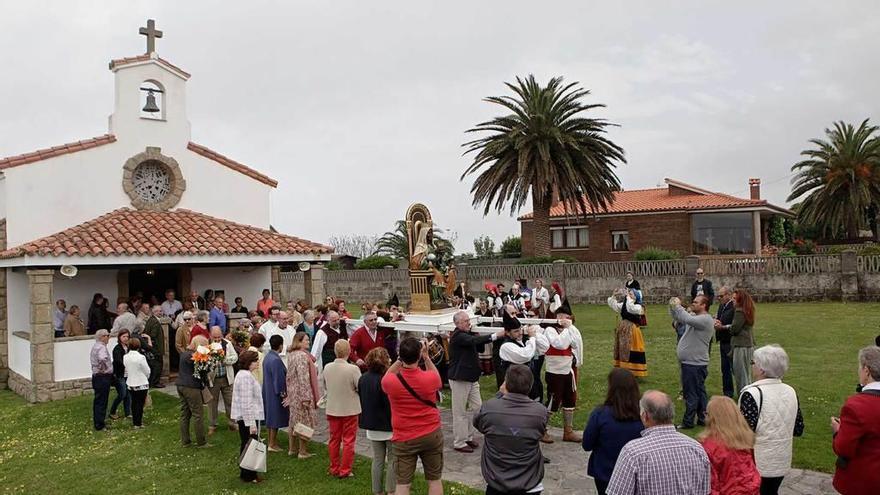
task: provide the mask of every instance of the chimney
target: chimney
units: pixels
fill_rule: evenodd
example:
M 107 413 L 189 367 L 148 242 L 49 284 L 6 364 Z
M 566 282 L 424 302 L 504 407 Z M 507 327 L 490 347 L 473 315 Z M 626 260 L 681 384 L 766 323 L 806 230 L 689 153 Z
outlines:
M 761 200 L 760 193 L 760 186 L 761 182 L 760 178 L 750 178 L 748 182 L 749 182 L 750 195 L 750 199 L 755 200 Z

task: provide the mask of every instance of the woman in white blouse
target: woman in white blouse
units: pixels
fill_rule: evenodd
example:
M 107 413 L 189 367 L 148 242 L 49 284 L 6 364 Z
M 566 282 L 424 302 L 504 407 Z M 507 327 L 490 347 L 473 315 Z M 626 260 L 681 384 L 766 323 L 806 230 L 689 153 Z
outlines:
M 264 421 L 264 409 L 261 386 L 253 374 L 258 365 L 259 354 L 249 349 L 239 355 L 240 370 L 235 378 L 233 386 L 233 396 L 231 406 L 231 419 L 237 421 L 240 438 L 240 453 L 243 452 L 250 438 L 258 439 L 259 427 L 259 421 Z M 262 481 L 255 471 L 240 469 L 240 478 L 244 481 L 258 483 Z
M 128 343 L 129 351 L 123 358 L 123 362 L 127 378 L 126 383 L 131 395 L 132 422 L 135 429 L 139 429 L 143 428 L 142 420 L 144 408 L 149 388 L 149 384 L 150 368 L 145 357 L 140 351 L 141 347 L 141 341 L 137 338 L 131 338 Z

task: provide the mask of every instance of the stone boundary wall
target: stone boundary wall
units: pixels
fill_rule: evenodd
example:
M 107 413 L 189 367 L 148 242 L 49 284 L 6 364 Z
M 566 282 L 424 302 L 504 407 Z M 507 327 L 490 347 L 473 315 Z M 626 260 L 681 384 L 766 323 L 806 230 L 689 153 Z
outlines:
M 561 263 L 526 265 L 504 264 L 494 265 L 460 263 L 457 268 L 459 281 L 464 280 L 473 294 L 483 295 L 485 282 L 503 282 L 509 286 L 514 279 L 526 278 L 531 286 L 536 278 L 542 278 L 547 286 L 558 280 L 572 303 L 603 303 L 615 289 L 622 287 L 627 271 L 632 271 L 640 282 L 649 303 L 664 303 L 672 296 L 689 296 L 696 269 L 702 266 L 715 287 L 747 288 L 758 302 L 833 300 L 856 301 L 880 301 L 880 256 L 858 256 L 853 250 L 837 255 L 826 254 L 788 257 L 705 257 L 691 256 L 681 260 L 578 263 Z M 409 301 L 410 293 L 406 269 L 387 268 L 378 270 L 342 270 L 325 272 L 326 293 L 346 300 L 349 304 L 365 302 L 383 302 L 396 292 L 403 305 Z M 282 301 L 304 298 L 303 272 L 286 272 L 281 274 L 279 284 Z

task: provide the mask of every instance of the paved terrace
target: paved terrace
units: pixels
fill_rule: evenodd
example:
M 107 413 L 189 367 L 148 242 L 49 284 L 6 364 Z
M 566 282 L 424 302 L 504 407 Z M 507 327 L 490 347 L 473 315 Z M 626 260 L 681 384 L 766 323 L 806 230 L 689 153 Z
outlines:
M 562 431 L 558 428 L 551 428 L 551 434 L 557 442 L 550 444 L 542 444 L 544 455 L 550 459 L 551 463 L 545 465 L 544 495 L 581 494 L 596 494 L 595 486 L 592 479 L 586 473 L 586 464 L 589 453 L 583 452 L 579 444 L 560 442 Z M 441 413 L 445 443 L 443 479 L 456 482 L 483 490 L 485 486 L 480 468 L 481 448 L 471 454 L 463 454 L 452 450 L 452 419 L 450 410 L 444 408 Z M 837 493 L 832 487 L 830 474 L 798 469 L 792 469 L 786 477 L 780 491 L 781 495 L 804 495 L 833 494 Z M 362 430 L 358 434 L 356 446 L 357 453 L 366 457 L 372 457 L 372 449 Z M 319 411 L 319 424 L 313 440 L 326 443 L 327 439 L 327 424 L 323 414 Z M 174 386 L 170 386 L 159 390 L 174 396 L 178 395 Z M 356 476 L 370 476 L 370 472 L 357 472 Z

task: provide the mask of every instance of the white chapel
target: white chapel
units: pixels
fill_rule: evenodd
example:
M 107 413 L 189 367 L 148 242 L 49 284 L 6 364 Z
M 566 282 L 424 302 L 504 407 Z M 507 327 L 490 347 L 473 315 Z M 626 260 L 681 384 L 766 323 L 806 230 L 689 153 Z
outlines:
M 254 308 L 263 288 L 277 293 L 281 265 L 293 265 L 305 270 L 307 302 L 314 304 L 323 299 L 322 263 L 330 260 L 331 247 L 279 233 L 271 228 L 270 196 L 277 181 L 202 144 L 192 142 L 186 107 L 186 85 L 191 75 L 156 54 L 155 40 L 162 35 L 151 20 L 141 33 L 147 36 L 147 51 L 142 55 L 110 61 L 109 68 L 115 79 L 114 107 L 106 135 L 0 159 L 0 382 L 32 402 L 54 400 L 83 393 L 90 385 L 89 351 L 94 341 L 93 336 L 54 338 L 53 305 L 59 298 L 79 307 L 84 321 L 94 294 L 104 295 L 112 312 L 117 302 L 134 294 L 157 295 L 161 302 L 165 289 L 174 289 L 180 299 L 192 291 L 221 290 L 229 301 L 240 295 L 247 307 Z M 70 185 L 88 183 L 87 193 Z M 170 364 L 166 339 L 165 374 Z

